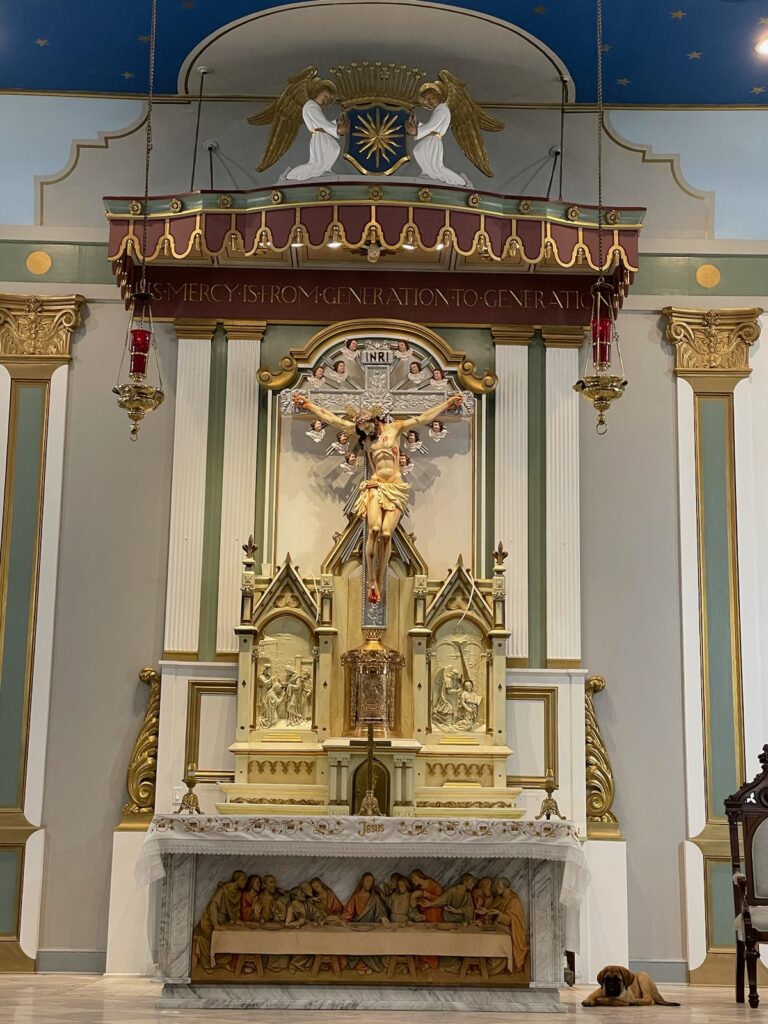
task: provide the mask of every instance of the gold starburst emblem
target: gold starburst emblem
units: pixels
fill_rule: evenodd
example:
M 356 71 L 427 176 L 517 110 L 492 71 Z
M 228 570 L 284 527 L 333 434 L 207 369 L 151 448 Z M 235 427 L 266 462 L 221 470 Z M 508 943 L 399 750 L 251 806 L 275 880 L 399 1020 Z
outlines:
M 354 130 L 353 135 L 358 143 L 361 154 L 367 158 L 373 158 L 377 170 L 381 165 L 382 159 L 386 160 L 398 151 L 402 128 L 398 123 L 398 115 L 394 113 L 388 114 L 377 111 L 362 115 L 359 119 L 359 126 Z

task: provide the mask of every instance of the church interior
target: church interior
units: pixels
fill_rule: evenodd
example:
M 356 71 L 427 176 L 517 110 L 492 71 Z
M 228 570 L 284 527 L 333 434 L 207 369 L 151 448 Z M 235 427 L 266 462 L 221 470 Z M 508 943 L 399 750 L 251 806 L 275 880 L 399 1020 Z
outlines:
M 0 8 L 2 167 L 0 207 L 0 1022 L 144 1024 L 182 1013 L 188 1021 L 387 1022 L 441 1018 L 458 1024 L 545 1013 L 618 1020 L 630 1005 L 649 1019 L 737 1021 L 768 999 L 768 553 L 768 469 L 760 441 L 768 434 L 768 4 L 763 0 L 454 0 L 140 0 L 128 5 L 40 0 Z

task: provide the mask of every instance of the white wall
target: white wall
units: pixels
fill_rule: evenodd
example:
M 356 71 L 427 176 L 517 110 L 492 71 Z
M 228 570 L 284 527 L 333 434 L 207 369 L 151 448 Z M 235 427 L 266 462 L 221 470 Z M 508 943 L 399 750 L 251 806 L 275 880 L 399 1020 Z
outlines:
M 677 506 L 675 381 L 672 354 L 663 342 L 657 313 L 625 312 L 620 319 L 623 352 L 629 388 L 608 414 L 608 434 L 597 437 L 593 409 L 584 401 L 581 414 L 581 457 L 583 662 L 590 672 L 606 677 L 607 689 L 595 698 L 597 714 L 613 766 L 617 790 L 615 809 L 627 840 L 630 958 L 683 960 L 679 847 L 685 836 L 681 655 Z
M 128 317 L 120 303 L 89 303 L 84 324 L 74 343 L 70 381 L 64 469 L 60 559 L 53 657 L 52 694 L 43 815 L 48 841 L 40 946 L 44 950 L 105 950 L 112 836 L 126 798 L 125 775 L 132 746 L 146 706 L 148 690 L 136 677 L 141 666 L 156 665 L 161 655 L 173 428 L 175 345 L 167 328 L 161 328 L 160 348 L 166 394 L 165 404 L 145 421 L 137 444 L 129 442 L 127 415 L 116 407 L 112 392 Z

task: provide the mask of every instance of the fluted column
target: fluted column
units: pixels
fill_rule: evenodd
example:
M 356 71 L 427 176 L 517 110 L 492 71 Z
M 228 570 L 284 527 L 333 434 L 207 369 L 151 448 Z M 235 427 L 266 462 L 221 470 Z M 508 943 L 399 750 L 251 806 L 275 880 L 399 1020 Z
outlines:
M 266 327 L 266 322 L 252 322 L 224 321 L 224 328 L 228 336 L 225 427 L 223 465 L 216 644 L 217 653 L 231 653 L 238 650 L 233 628 L 239 620 L 241 546 L 253 531 L 255 512 L 259 385 L 258 374 L 262 341 Z
M 496 351 L 496 371 L 499 382 L 496 394 L 495 417 L 495 526 L 494 541 L 500 540 L 509 553 L 506 576 L 507 627 L 511 633 L 506 647 L 508 656 L 526 663 L 529 649 L 528 577 L 528 345 L 533 333 L 533 327 L 495 327 L 491 329 Z
M 34 972 L 44 877 L 45 832 L 42 818 L 48 729 L 67 400 L 67 382 L 72 336 L 80 323 L 81 295 L 54 296 L 0 295 L 0 480 L 2 515 L 0 554 L 0 930 L 0 972 Z
M 175 324 L 178 346 L 175 424 L 164 648 L 166 657 L 185 657 L 197 652 L 199 640 L 205 504 L 206 471 L 212 339 L 216 324 L 212 321 L 177 320 Z
M 579 375 L 579 349 L 583 340 L 582 328 L 561 327 L 545 329 L 543 334 L 546 351 L 546 511 L 547 534 L 546 555 L 546 646 L 548 667 L 578 667 L 581 659 L 579 458 L 579 396 L 572 388 Z

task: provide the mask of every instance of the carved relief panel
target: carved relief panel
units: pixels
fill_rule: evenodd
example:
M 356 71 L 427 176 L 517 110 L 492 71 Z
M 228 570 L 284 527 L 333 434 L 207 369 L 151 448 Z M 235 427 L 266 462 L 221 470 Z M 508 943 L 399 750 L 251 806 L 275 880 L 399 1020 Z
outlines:
M 255 726 L 259 729 L 310 729 L 312 724 L 314 703 L 314 672 L 313 637 L 307 625 L 299 618 L 289 615 L 279 615 L 266 626 L 258 647 L 256 691 Z
M 487 720 L 488 663 L 484 635 L 473 622 L 449 619 L 436 629 L 430 648 L 430 713 L 432 731 L 447 733 L 481 733 L 485 731 Z

